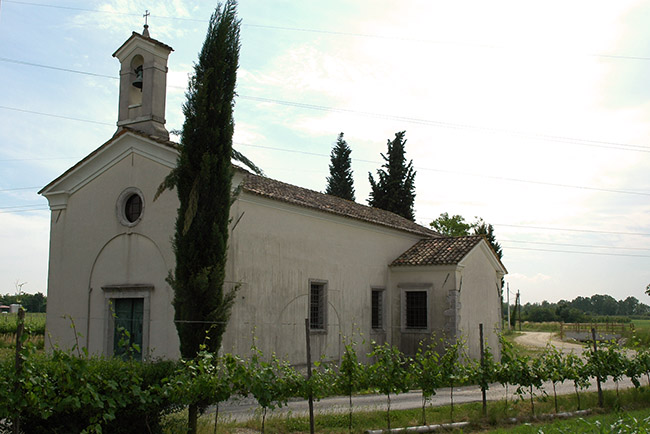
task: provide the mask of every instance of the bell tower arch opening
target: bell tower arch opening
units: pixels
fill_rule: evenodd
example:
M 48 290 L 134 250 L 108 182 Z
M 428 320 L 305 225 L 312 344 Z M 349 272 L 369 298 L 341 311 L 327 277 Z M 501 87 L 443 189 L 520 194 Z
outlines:
M 129 92 L 129 117 L 138 117 L 139 113 L 137 114 L 132 113 L 133 110 L 142 106 L 143 71 L 144 61 L 143 57 L 139 54 L 134 56 L 131 61 L 131 69 L 134 75 Z

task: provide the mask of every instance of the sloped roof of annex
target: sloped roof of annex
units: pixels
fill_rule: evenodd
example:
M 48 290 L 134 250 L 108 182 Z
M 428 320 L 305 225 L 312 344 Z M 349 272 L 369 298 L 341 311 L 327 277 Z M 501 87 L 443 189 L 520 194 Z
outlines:
M 429 238 L 422 239 L 394 260 L 390 265 L 394 267 L 405 266 L 448 265 L 454 265 L 458 264 L 478 245 L 483 241 L 496 262 L 507 274 L 507 270 L 490 245 L 484 235 L 471 235 L 473 236 Z

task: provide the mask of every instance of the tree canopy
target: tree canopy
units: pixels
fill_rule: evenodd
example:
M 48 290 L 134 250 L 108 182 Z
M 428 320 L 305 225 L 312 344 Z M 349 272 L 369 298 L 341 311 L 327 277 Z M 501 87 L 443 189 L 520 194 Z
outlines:
M 552 303 L 545 301 L 541 303 L 527 303 L 521 306 L 522 320 L 536 322 L 555 321 L 570 322 L 568 323 L 589 321 L 599 316 L 603 317 L 612 316 L 644 316 L 650 314 L 650 306 L 642 303 L 635 297 L 631 296 L 618 301 L 609 295 L 595 294 L 590 297 L 579 296 L 570 301 L 565 300 L 561 300 L 556 303 Z
M 455 215 L 451 216 L 446 212 L 439 214 L 441 215 L 429 224 L 435 230 L 443 235 L 454 237 L 465 236 L 469 235 L 470 229 L 474 228 L 474 224 L 468 223 L 465 220 L 461 215 Z
M 448 212 L 443 212 L 440 216 L 430 223 L 431 227 L 440 233 L 444 235 L 453 237 L 473 235 L 484 235 L 488 242 L 500 260 L 503 255 L 503 251 L 494 234 L 494 229 L 493 225 L 487 223 L 481 218 L 476 217 L 476 221 L 472 223 L 466 222 L 464 217 L 457 215 L 449 216 Z
M 385 162 L 377 172 L 377 182 L 369 172 L 369 179 L 371 186 L 370 198 L 367 200 L 370 206 L 393 212 L 414 222 L 414 209 L 415 189 L 414 180 L 416 173 L 412 165 L 412 161 L 406 162 L 405 153 L 405 130 L 395 134 L 395 139 L 387 141 L 387 153 L 381 155 Z
M 20 304 L 27 312 L 45 312 L 46 310 L 47 297 L 38 291 L 36 294 L 23 293 L 12 295 L 8 294 L 4 295 L 0 295 L 0 305 Z
M 354 190 L 350 156 L 351 150 L 344 138 L 344 134 L 342 131 L 338 137 L 336 143 L 331 151 L 329 168 L 330 176 L 327 177 L 327 184 L 326 193 L 332 195 L 345 199 L 355 201 L 355 190 Z

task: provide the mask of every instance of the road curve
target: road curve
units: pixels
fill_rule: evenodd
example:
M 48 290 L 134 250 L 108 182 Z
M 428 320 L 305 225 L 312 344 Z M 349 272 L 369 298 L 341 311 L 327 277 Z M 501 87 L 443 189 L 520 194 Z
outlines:
M 564 342 L 556 338 L 554 333 L 547 332 L 523 332 L 513 340 L 518 344 L 530 348 L 544 348 L 549 344 L 566 353 L 574 352 L 576 354 L 580 355 L 586 348 L 586 346 L 581 344 L 576 343 Z

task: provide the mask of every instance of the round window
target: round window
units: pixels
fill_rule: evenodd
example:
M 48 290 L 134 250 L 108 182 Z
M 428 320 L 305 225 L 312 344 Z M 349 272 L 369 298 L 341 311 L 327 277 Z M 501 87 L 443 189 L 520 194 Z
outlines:
M 136 225 L 141 220 L 144 210 L 144 202 L 142 192 L 138 189 L 134 187 L 130 187 L 123 191 L 120 195 L 117 202 L 117 217 L 121 224 L 131 227 Z

